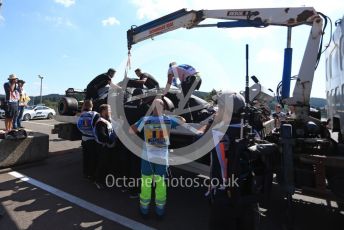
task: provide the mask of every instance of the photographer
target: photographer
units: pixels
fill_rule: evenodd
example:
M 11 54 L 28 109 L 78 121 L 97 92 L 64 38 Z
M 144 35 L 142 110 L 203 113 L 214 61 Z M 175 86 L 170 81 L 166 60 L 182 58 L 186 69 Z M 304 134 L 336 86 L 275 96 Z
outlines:
M 18 103 L 20 96 L 20 94 L 17 86 L 17 82 L 18 78 L 13 74 L 10 74 L 8 80 L 9 81 L 4 84 L 5 98 L 5 131 L 8 132 L 12 130 L 13 128 L 13 120 L 15 116 L 16 118 L 18 111 Z
M 205 129 L 208 130 L 213 123 L 214 125 L 211 130 L 215 147 L 210 154 L 211 158 L 210 177 L 211 181 L 215 180 L 221 182 L 216 185 L 209 184 L 209 196 L 211 205 L 209 229 L 253 229 L 254 223 L 254 203 L 247 203 L 239 201 L 245 196 L 250 193 L 251 179 L 251 173 L 248 165 L 249 159 L 246 153 L 242 152 L 241 145 L 237 140 L 240 140 L 241 126 L 241 115 L 244 111 L 245 103 L 245 99 L 239 94 L 232 92 L 224 92 L 217 96 L 218 111 L 213 119 L 211 119 Z

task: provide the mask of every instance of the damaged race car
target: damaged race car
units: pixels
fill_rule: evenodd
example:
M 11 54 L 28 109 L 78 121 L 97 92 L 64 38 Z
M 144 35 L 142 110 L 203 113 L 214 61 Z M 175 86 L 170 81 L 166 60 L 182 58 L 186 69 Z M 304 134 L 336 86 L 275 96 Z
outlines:
M 127 79 L 127 82 L 122 82 L 118 84 L 127 86 L 120 92 L 113 92 L 109 86 L 103 88 L 98 91 L 98 98 L 93 101 L 95 111 L 101 104 L 108 103 L 108 100 L 119 98 L 123 99 L 121 106 L 123 106 L 125 118 L 130 126 L 131 125 L 147 114 L 150 106 L 155 97 L 161 95 L 163 91 L 160 89 L 148 89 L 138 85 L 134 79 Z M 183 109 L 179 108 L 182 97 L 181 90 L 175 87 L 170 89 L 170 91 L 162 98 L 165 104 L 165 112 L 171 114 L 178 113 L 178 115 L 184 117 L 187 123 L 196 129 L 207 123 L 208 119 L 215 113 L 216 108 L 212 105 L 199 97 L 192 95 L 188 99 L 183 107 Z M 65 91 L 65 96 L 60 101 L 58 105 L 58 113 L 54 119 L 64 123 L 55 125 L 53 132 L 60 138 L 68 140 L 81 140 L 81 135 L 76 127 L 76 122 L 80 113 L 85 96 L 85 91 L 70 88 Z M 179 127 L 171 132 L 171 148 L 179 148 L 194 142 L 198 135 L 183 127 Z

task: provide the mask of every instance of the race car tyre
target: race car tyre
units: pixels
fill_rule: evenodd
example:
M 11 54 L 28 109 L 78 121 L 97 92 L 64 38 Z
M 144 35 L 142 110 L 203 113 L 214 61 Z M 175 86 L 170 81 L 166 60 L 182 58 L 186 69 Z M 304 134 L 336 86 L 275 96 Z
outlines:
M 75 115 L 78 109 L 78 102 L 76 98 L 70 97 L 64 97 L 59 101 L 58 106 L 58 111 L 60 115 L 67 115 L 71 116 Z
M 164 107 L 165 107 L 164 109 L 171 112 L 175 109 L 175 107 L 172 101 L 168 97 L 164 96 L 162 99 L 164 103 Z M 142 103 L 145 104 L 151 105 L 152 101 L 155 99 L 155 96 L 149 96 L 144 99 Z
M 174 106 L 173 102 L 167 97 L 166 96 L 162 98 L 163 102 L 164 100 L 165 110 L 167 110 L 171 112 L 173 111 L 175 107 Z

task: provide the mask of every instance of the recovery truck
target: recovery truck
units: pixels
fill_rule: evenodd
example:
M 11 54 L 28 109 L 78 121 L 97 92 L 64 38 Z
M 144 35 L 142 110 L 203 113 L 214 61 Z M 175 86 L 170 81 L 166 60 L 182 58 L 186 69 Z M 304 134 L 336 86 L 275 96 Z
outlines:
M 273 133 L 271 128 L 272 121 L 268 120 L 263 123 L 265 141 L 278 144 L 280 150 L 279 161 L 274 166 L 274 172 L 278 174 L 279 182 L 285 189 L 289 197 L 294 194 L 296 187 L 299 191 L 316 193 L 321 196 L 329 196 L 329 188 L 337 195 L 343 197 L 344 193 L 343 187 L 338 185 L 344 184 L 344 177 L 335 173 L 344 166 L 343 153 L 339 152 L 336 143 L 331 140 L 326 124 L 321 123 L 320 116 L 311 115 L 309 104 L 315 69 L 319 61 L 322 50 L 323 24 L 323 15 L 311 7 L 300 7 L 292 8 L 286 7 L 284 8 L 240 9 L 233 9 L 189 11 L 182 9 L 140 26 L 133 26 L 127 31 L 128 49 L 131 50 L 134 44 L 159 35 L 179 28 L 216 27 L 220 28 L 249 27 L 263 28 L 269 26 L 281 26 L 287 28 L 287 46 L 285 50 L 280 98 L 282 103 L 295 108 L 295 116 L 288 118 L 284 123 L 279 131 Z M 76 139 L 75 123 L 80 105 L 73 96 L 76 92 L 72 90 L 66 91 L 69 97 L 63 98 L 64 102 L 60 103 L 58 120 L 66 122 L 57 126 L 54 131 L 61 137 L 68 139 Z M 291 33 L 294 26 L 306 25 L 310 26 L 309 36 L 292 96 L 290 96 L 291 66 L 292 62 Z M 273 99 L 270 92 L 260 87 L 260 83 L 255 83 L 250 90 L 246 84 L 246 94 L 247 104 L 251 104 L 250 99 L 261 100 L 266 103 Z M 248 105 L 251 116 L 250 126 L 256 126 L 260 119 L 256 119 L 261 113 L 251 112 L 259 110 Z M 211 24 L 201 23 L 207 19 L 218 19 L 229 20 Z M 206 118 L 213 113 L 208 111 Z M 150 91 L 145 93 L 152 96 Z M 202 108 L 199 112 L 206 112 Z M 172 103 L 176 107 L 177 103 Z
M 335 23 L 336 29 L 331 38 L 331 42 L 326 52 L 326 88 L 327 110 L 328 124 L 334 134 L 337 133 L 337 151 L 339 156 L 343 157 L 344 153 L 344 81 L 344 15 L 342 19 L 338 19 Z M 344 170 L 342 167 L 340 170 L 336 169 L 332 169 L 332 176 L 329 181 L 329 183 L 334 191 L 338 193 L 343 198 L 344 184 Z
M 278 89 L 280 102 L 286 105 L 295 107 L 295 114 L 283 123 L 280 130 L 276 132 L 266 132 L 265 141 L 278 144 L 280 152 L 280 161 L 274 164 L 275 172 L 289 199 L 296 191 L 305 193 L 309 193 L 328 198 L 335 194 L 337 200 L 344 197 L 344 175 L 342 170 L 344 166 L 344 153 L 339 150 L 338 146 L 331 138 L 325 123 L 321 122 L 320 113 L 311 113 L 309 104 L 315 69 L 319 62 L 322 51 L 322 45 L 324 30 L 323 22 L 327 23 L 327 17 L 311 7 L 300 7 L 292 8 L 287 7 L 283 8 L 239 9 L 204 10 L 190 10 L 182 9 L 140 26 L 132 26 L 127 32 L 128 48 L 129 52 L 134 44 L 180 28 L 190 29 L 208 27 L 228 28 L 241 27 L 251 27 L 262 28 L 270 26 L 281 26 L 287 29 L 287 46 L 284 52 L 284 63 L 282 79 Z M 306 25 L 310 26 L 309 36 L 292 95 L 290 97 L 291 70 L 292 62 L 291 33 L 294 26 Z M 269 95 L 269 92 L 259 91 L 259 93 L 251 87 L 251 91 L 246 90 L 246 98 L 253 99 L 253 94 L 260 95 Z M 228 20 L 210 24 L 202 23 L 207 19 L 219 19 Z M 246 103 L 252 103 L 248 99 Z
M 329 46 L 326 53 L 326 88 L 327 110 L 328 117 L 330 120 L 330 126 L 333 132 L 338 132 L 338 141 L 342 143 L 344 142 L 343 138 L 344 132 L 344 15 L 343 18 L 336 21 L 336 29 L 334 33 Z

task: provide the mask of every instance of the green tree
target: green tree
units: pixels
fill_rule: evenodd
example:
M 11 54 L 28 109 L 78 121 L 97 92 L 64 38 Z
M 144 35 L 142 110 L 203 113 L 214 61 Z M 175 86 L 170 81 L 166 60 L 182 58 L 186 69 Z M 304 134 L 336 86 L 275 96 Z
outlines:
M 215 89 L 211 89 L 213 90 L 204 98 L 206 101 L 211 101 L 213 96 L 217 95 L 217 91 Z

